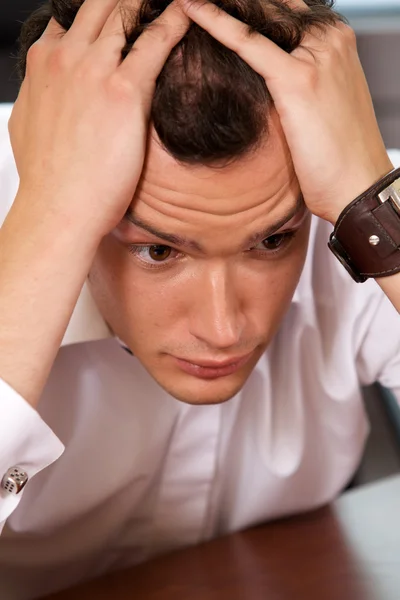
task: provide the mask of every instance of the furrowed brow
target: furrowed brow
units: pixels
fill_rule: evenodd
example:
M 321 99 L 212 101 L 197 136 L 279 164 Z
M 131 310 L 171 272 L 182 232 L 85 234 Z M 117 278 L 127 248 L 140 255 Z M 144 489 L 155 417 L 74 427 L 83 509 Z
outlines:
M 203 252 L 202 247 L 196 242 L 180 236 L 160 231 L 150 224 L 137 217 L 131 210 L 128 210 L 124 217 L 124 219 L 128 221 L 135 226 L 168 243 L 180 247 L 195 250 L 199 252 Z
M 257 233 L 253 234 L 247 239 L 246 243 L 246 247 L 250 247 L 272 236 L 278 232 L 283 226 L 289 222 L 299 213 L 305 208 L 304 196 L 300 194 L 295 205 L 289 209 L 287 213 L 274 223 L 266 229 Z
M 178 247 L 194 250 L 204 254 L 204 250 L 198 242 L 173 234 L 160 231 L 152 225 L 146 222 L 133 213 L 130 208 L 125 214 L 124 219 L 135 226 L 168 243 Z M 267 229 L 251 235 L 246 241 L 245 246 L 250 247 L 260 242 L 273 235 L 283 227 L 287 223 L 295 217 L 305 207 L 303 195 L 301 194 L 296 203 L 283 217 L 274 223 Z

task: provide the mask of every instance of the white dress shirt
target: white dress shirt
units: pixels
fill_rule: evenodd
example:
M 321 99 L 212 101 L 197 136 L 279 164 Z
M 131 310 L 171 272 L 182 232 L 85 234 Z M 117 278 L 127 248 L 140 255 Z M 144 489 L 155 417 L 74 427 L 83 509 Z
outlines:
M 312 509 L 332 500 L 350 480 L 361 459 L 368 429 L 359 385 L 380 381 L 400 396 L 400 318 L 374 281 L 357 286 L 326 248 L 331 226 L 314 218 L 308 257 L 302 278 L 280 330 L 240 393 L 224 405 L 191 407 L 172 398 L 155 383 L 136 358 L 127 353 L 112 336 L 96 308 L 87 288 L 84 288 L 36 412 L 12 389 L 0 380 L 0 476 L 16 464 L 27 472 L 30 481 L 18 497 L 0 491 L 0 520 L 5 525 L 0 540 L 0 597 L 5 600 L 26 600 L 144 560 L 158 554 L 279 517 Z M 0 110 L 0 224 L 12 203 L 19 182 L 5 128 L 10 107 Z M 394 153 L 391 158 L 399 164 L 399 156 Z

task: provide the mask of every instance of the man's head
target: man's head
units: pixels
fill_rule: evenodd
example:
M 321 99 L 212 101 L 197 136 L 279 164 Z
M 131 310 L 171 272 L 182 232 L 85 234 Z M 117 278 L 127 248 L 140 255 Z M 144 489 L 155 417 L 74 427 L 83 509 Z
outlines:
M 94 297 L 103 315 L 116 335 L 124 341 L 162 387 L 178 399 L 195 404 L 222 402 L 232 397 L 240 390 L 274 335 L 289 305 L 301 273 L 307 248 L 309 222 L 284 135 L 264 81 L 236 55 L 194 25 L 167 61 L 158 82 L 154 100 L 145 166 L 140 183 L 124 220 L 100 244 L 89 278 Z M 311 10 L 301 12 L 292 10 L 279 0 L 220 0 L 219 5 L 288 51 L 296 47 L 309 27 L 332 23 L 337 18 L 324 0 L 306 0 Z M 54 0 L 37 12 L 25 26 L 21 38 L 21 71 L 23 76 L 27 49 L 41 34 L 52 14 L 68 30 L 82 0 Z M 122 54 L 126 54 L 140 33 L 170 2 L 166 0 L 145 0 L 138 15 L 127 15 L 127 44 Z

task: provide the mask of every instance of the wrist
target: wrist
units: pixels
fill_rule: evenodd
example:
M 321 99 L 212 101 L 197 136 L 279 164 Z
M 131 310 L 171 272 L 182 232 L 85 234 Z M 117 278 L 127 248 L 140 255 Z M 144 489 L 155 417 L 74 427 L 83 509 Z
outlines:
M 63 201 L 59 196 L 56 203 L 54 196 L 50 197 L 43 194 L 35 194 L 20 188 L 7 217 L 4 226 L 10 226 L 17 235 L 25 236 L 29 231 L 29 239 L 35 237 L 36 241 L 40 240 L 54 248 L 69 248 L 70 255 L 78 251 L 81 256 L 89 256 L 93 257 L 103 236 L 102 232 L 96 220 L 82 212 L 75 214 L 69 208 L 68 200 Z M 66 207 L 61 210 L 57 207 L 61 204 Z
M 342 211 L 335 225 L 334 231 L 330 238 L 329 247 L 343 265 L 357 282 L 363 282 L 369 278 L 387 277 L 400 271 L 400 168 L 391 171 L 361 194 Z
M 380 165 L 368 170 L 362 176 L 354 177 L 347 185 L 342 183 L 341 187 L 343 191 L 340 198 L 338 193 L 336 199 L 329 211 L 323 218 L 334 226 L 336 225 L 341 215 L 352 202 L 370 189 L 374 185 L 394 170 L 394 166 L 387 156 L 387 160 L 381 161 Z
M 43 198 L 38 201 L 31 195 L 27 197 L 20 195 L 16 199 L 0 232 L 0 288 L 3 292 L 0 296 L 0 376 L 31 404 L 35 405 L 39 399 L 64 335 L 75 306 L 93 261 L 98 244 L 97 236 L 86 228 L 84 223 L 71 221 L 67 222 L 65 217 L 50 210 L 41 211 L 39 205 Z

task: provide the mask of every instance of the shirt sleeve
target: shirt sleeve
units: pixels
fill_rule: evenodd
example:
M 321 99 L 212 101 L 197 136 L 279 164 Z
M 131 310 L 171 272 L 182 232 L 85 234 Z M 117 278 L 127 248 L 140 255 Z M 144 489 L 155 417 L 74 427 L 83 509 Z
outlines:
M 64 446 L 58 438 L 32 407 L 6 383 L 0 379 L 0 482 L 9 468 L 20 467 L 28 476 L 28 481 L 25 488 L 29 486 L 29 480 L 42 470 L 57 460 L 63 454 Z M 7 492 L 0 487 L 0 534 L 6 521 L 18 505 L 24 493 L 24 489 L 17 495 Z
M 31 478 L 58 459 L 64 451 L 64 446 L 36 411 L 15 391 L 7 384 L 0 379 L 0 484 L 8 469 L 19 466 L 28 476 L 27 488 Z M 0 179 L 1 183 L 0 204 L 0 227 L 4 220 L 14 200 L 18 187 L 19 180 L 9 138 L 7 125 L 12 109 L 12 104 L 0 104 Z M 0 534 L 6 521 L 18 505 L 24 493 L 24 489 L 17 496 L 6 491 L 0 486 Z
M 361 343 L 358 347 L 357 362 L 357 371 L 362 385 L 370 385 L 377 382 L 392 390 L 400 402 L 400 316 L 389 300 L 375 282 L 369 282 L 361 287 L 365 290 L 371 283 L 374 289 L 373 294 L 366 294 L 362 308 L 359 313 L 357 328 L 361 338 Z M 391 161 L 396 168 L 400 166 L 400 150 L 393 149 L 388 151 Z
M 356 361 L 357 365 L 357 370 L 361 385 L 370 385 L 378 381 L 384 386 L 392 388 L 400 387 L 400 316 L 389 300 L 377 284 L 373 283 L 376 287 L 375 293 L 365 298 L 365 304 L 360 310 L 356 325 L 356 336 L 359 340 L 357 344 L 358 349 Z

